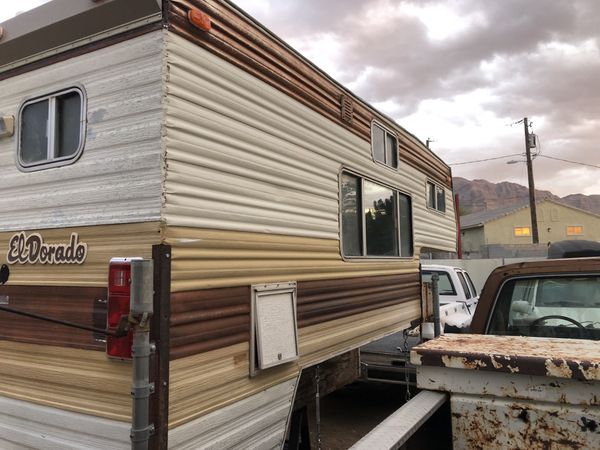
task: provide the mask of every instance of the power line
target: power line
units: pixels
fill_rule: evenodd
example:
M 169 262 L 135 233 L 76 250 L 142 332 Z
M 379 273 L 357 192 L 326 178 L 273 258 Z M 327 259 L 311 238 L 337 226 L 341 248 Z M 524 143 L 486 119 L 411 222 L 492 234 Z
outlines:
M 542 155 L 538 154 L 538 156 L 545 158 L 556 160 L 569 163 L 596 168 L 600 168 L 600 166 L 581 162 L 564 159 L 556 157 L 554 157 L 546 155 Z
M 523 156 L 522 152 L 517 154 L 511 154 L 494 157 L 477 160 L 473 160 L 454 163 L 448 163 L 449 166 L 463 165 L 468 164 L 483 162 L 501 159 L 517 156 Z M 540 157 L 579 165 L 596 168 L 600 168 L 600 166 L 571 160 L 545 155 L 540 154 L 542 153 L 538 153 L 533 157 Z
M 519 154 L 511 154 L 495 157 L 488 158 L 484 159 L 467 161 L 455 163 L 449 163 L 448 165 L 452 166 L 455 165 L 460 165 L 476 163 L 488 161 L 501 159 L 510 157 L 519 156 L 523 154 L 521 153 L 517 153 Z

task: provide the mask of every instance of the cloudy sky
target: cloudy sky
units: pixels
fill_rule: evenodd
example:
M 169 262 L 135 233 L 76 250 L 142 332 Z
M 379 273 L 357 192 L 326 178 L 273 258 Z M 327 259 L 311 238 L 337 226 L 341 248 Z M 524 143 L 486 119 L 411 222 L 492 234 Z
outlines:
M 527 116 L 532 123 L 532 132 L 538 134 L 541 154 L 534 161 L 536 187 L 563 196 L 573 193 L 600 194 L 600 168 L 551 159 L 558 158 L 595 166 L 600 166 L 600 46 L 600 1 L 593 0 L 268 0 L 234 0 L 237 4 L 343 84 L 423 140 L 432 139 L 431 148 L 449 164 L 513 155 L 505 158 L 470 164 L 452 165 L 454 175 L 471 179 L 480 178 L 495 182 L 511 181 L 527 185 L 525 163 L 506 164 L 507 161 L 521 161 L 524 148 L 523 125 L 514 123 Z M 0 3 L 0 21 L 44 0 L 21 0 L 16 8 L 6 1 Z

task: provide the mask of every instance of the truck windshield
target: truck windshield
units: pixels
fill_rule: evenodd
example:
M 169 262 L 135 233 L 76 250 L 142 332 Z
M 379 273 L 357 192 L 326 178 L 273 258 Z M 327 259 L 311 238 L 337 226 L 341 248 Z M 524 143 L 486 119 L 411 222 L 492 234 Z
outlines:
M 578 338 L 600 340 L 600 275 L 579 275 L 572 276 L 542 277 L 511 279 L 501 287 L 488 327 L 488 334 L 517 335 L 547 337 Z

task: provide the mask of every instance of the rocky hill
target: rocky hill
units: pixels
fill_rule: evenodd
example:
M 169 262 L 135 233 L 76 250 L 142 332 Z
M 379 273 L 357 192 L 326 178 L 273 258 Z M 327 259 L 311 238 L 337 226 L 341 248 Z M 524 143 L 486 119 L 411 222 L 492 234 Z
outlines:
M 459 194 L 460 208 L 461 215 L 524 203 L 529 201 L 528 187 L 508 182 L 492 183 L 483 179 L 469 180 L 459 177 L 453 177 L 454 192 Z M 594 195 L 572 194 L 562 198 L 553 194 L 549 191 L 536 190 L 536 200 L 551 199 L 584 210 L 600 214 L 600 195 Z

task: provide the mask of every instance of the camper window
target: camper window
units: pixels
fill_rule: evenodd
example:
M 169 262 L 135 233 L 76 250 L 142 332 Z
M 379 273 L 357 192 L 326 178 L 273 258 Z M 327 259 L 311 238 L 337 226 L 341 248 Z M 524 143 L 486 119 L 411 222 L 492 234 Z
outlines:
M 429 181 L 428 181 L 426 186 L 427 194 L 427 204 L 428 208 L 435 210 L 439 212 L 445 213 L 446 208 L 445 201 L 445 189 Z
M 374 123 L 372 125 L 372 145 L 373 159 L 378 162 L 395 169 L 398 167 L 398 161 L 397 150 L 398 146 L 396 137 L 390 132 L 386 130 L 378 124 Z
M 72 88 L 26 101 L 20 109 L 19 121 L 20 129 L 17 153 L 19 166 L 24 170 L 35 170 L 73 163 L 81 153 L 83 146 L 83 127 L 85 114 L 84 97 L 81 90 L 76 88 Z
M 410 197 L 394 189 L 344 171 L 341 176 L 341 220 L 342 252 L 345 257 L 411 257 L 413 252 L 412 235 L 412 222 L 411 201 Z

